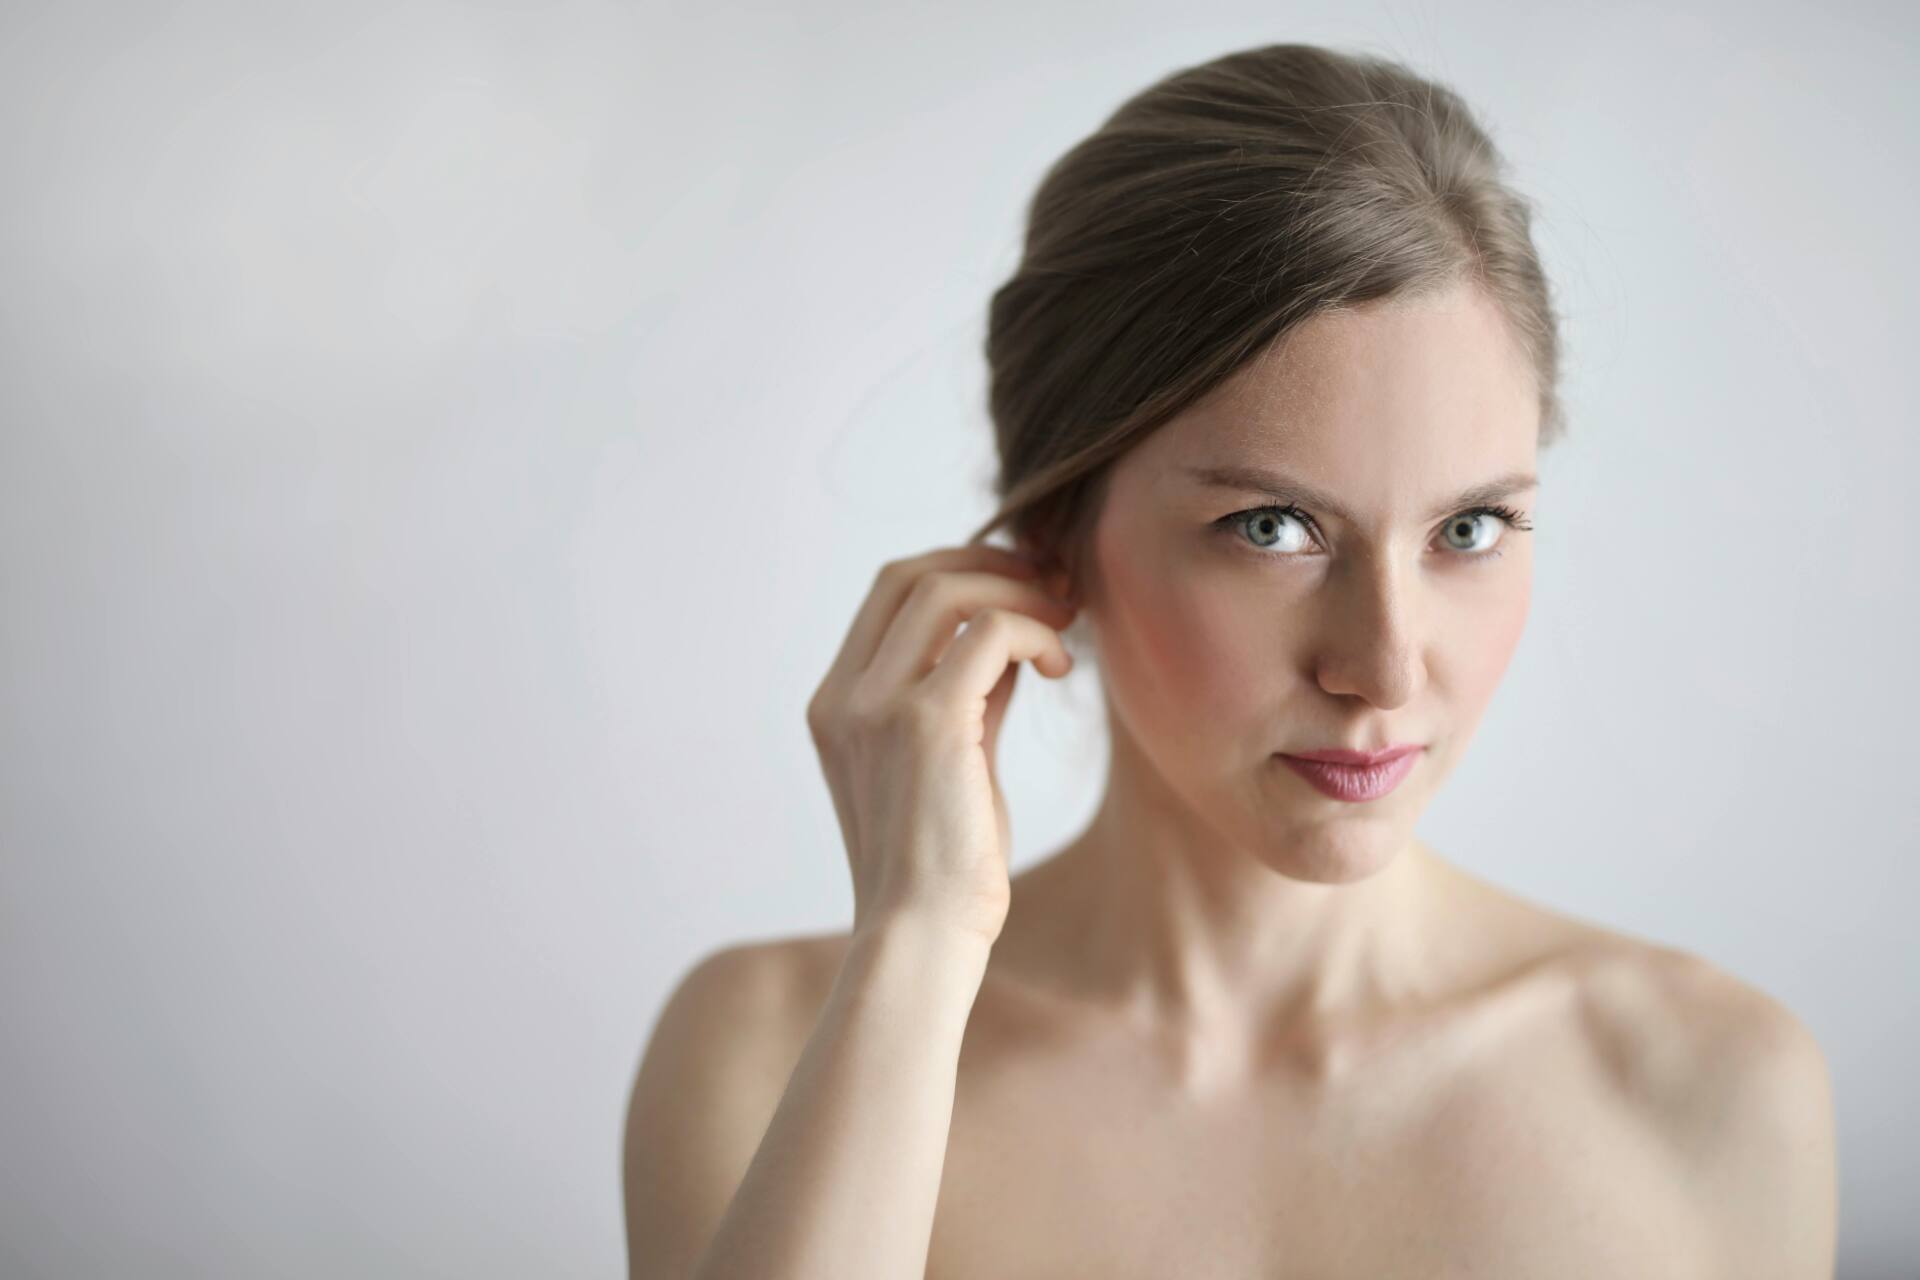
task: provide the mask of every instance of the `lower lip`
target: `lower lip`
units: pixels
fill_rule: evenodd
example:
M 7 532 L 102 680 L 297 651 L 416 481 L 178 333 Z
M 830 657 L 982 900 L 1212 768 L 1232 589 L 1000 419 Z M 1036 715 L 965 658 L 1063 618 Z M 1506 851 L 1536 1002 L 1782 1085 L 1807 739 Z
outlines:
M 1393 791 L 1417 763 L 1423 752 L 1423 748 L 1373 766 L 1353 766 L 1306 760 L 1282 754 L 1278 757 L 1290 768 L 1327 796 L 1347 802 L 1358 802 L 1378 799 Z

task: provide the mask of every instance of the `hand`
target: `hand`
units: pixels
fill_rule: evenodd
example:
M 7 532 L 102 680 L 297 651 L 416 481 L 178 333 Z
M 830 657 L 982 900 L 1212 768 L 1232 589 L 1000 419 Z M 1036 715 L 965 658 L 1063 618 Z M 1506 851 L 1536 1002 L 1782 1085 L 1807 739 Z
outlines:
M 827 779 L 847 848 L 855 898 L 854 931 L 910 918 L 996 940 L 1010 905 L 1010 822 L 995 770 L 998 734 L 1023 660 L 1056 679 L 1073 667 L 1058 631 L 1071 623 L 1077 607 L 1044 591 L 1041 571 L 1026 558 L 987 544 L 938 549 L 882 566 L 831 667 L 808 704 L 807 721 Z

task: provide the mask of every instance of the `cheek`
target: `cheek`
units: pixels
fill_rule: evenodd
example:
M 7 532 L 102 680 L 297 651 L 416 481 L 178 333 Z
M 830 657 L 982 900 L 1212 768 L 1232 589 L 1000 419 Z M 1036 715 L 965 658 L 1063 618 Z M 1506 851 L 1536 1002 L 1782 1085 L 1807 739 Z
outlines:
M 1102 641 L 1110 673 L 1125 681 L 1132 699 L 1143 703 L 1142 710 L 1164 724 L 1175 720 L 1215 730 L 1265 704 L 1261 691 L 1287 670 L 1285 658 L 1293 641 L 1285 628 L 1274 627 L 1270 608 L 1256 621 L 1261 602 L 1248 594 L 1246 579 L 1197 571 L 1188 563 L 1145 564 L 1134 558 L 1105 577 L 1111 586 L 1109 624 L 1114 634 Z
M 1531 581 L 1530 573 L 1520 576 L 1513 588 L 1477 601 L 1471 621 L 1471 643 L 1458 646 L 1456 660 L 1463 675 L 1463 687 L 1470 700 L 1479 706 L 1489 701 L 1505 674 L 1523 633 L 1529 613 Z

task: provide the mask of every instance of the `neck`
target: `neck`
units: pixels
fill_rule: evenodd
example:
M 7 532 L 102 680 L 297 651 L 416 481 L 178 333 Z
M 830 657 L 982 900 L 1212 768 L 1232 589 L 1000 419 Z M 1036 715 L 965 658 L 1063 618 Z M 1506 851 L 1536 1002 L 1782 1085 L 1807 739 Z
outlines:
M 1136 1022 L 1194 1037 L 1319 1034 L 1417 999 L 1438 980 L 1427 924 L 1448 868 L 1424 843 L 1383 823 L 1323 810 L 1258 815 L 1274 825 L 1248 831 L 1205 820 L 1188 801 L 1166 789 L 1160 772 L 1117 742 L 1103 802 L 1085 832 L 1041 867 L 1024 924 L 1055 938 L 1073 989 Z

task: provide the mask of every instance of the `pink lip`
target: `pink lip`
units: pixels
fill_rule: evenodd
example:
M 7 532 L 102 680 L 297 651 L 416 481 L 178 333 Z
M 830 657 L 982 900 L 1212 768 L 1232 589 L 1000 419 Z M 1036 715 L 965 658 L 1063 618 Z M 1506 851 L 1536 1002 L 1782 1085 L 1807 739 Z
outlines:
M 1340 749 L 1331 749 L 1284 754 L 1297 759 L 1344 765 L 1371 766 L 1384 763 L 1409 753 L 1423 749 L 1421 744 L 1397 744 L 1374 752 Z
M 1341 801 L 1358 802 L 1377 799 L 1393 791 L 1418 762 L 1423 748 L 1419 746 L 1404 746 L 1373 754 L 1371 764 L 1366 753 L 1332 751 L 1307 753 L 1300 756 L 1281 754 L 1279 759 L 1323 793 Z M 1343 763 L 1328 757 L 1359 758 L 1362 763 Z

